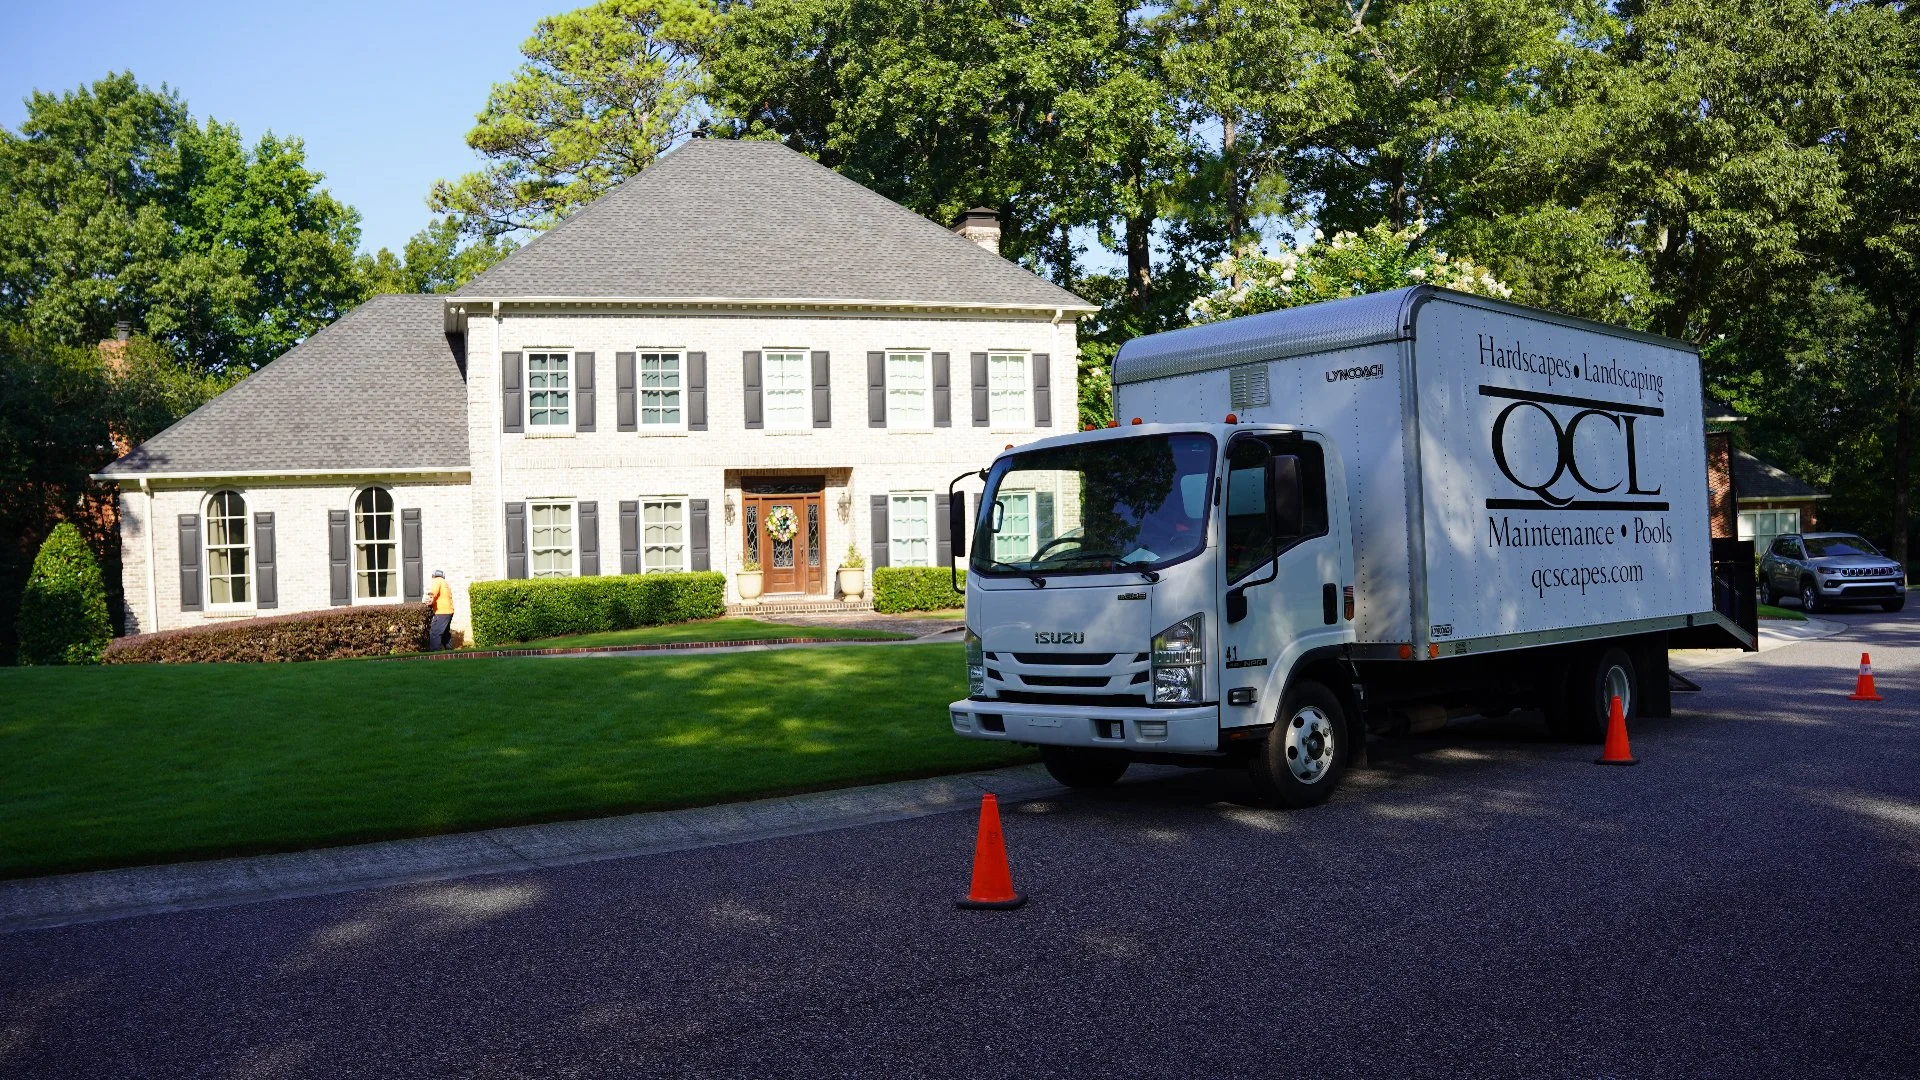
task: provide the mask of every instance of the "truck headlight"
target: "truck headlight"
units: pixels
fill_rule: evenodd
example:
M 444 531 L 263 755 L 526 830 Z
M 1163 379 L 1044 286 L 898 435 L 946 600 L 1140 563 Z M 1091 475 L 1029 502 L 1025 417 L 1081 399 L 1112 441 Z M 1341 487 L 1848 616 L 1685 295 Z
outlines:
M 1205 659 L 1203 643 L 1203 615 L 1195 614 L 1174 624 L 1153 637 L 1151 651 L 1151 680 L 1154 704 L 1191 704 L 1203 700 L 1202 672 Z
M 984 695 L 986 686 L 984 652 L 981 638 L 968 627 L 964 637 L 969 690 L 969 696 L 977 697 Z

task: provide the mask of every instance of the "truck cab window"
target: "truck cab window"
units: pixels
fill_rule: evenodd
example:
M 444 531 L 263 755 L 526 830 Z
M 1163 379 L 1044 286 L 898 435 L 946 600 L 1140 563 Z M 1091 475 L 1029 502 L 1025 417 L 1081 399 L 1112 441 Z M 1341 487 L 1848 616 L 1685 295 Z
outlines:
M 1324 457 L 1320 445 L 1297 437 L 1269 438 L 1239 437 L 1229 447 L 1225 513 L 1225 559 L 1228 583 L 1236 583 L 1268 564 L 1278 554 L 1304 540 L 1326 534 L 1328 518 Z M 1277 471 L 1298 480 L 1277 491 L 1269 487 L 1269 459 L 1293 457 L 1292 466 Z M 1297 500 L 1299 532 L 1277 536 L 1271 523 L 1276 518 L 1291 519 L 1293 507 L 1275 506 L 1276 499 Z M 1270 508 L 1288 512 L 1270 514 Z

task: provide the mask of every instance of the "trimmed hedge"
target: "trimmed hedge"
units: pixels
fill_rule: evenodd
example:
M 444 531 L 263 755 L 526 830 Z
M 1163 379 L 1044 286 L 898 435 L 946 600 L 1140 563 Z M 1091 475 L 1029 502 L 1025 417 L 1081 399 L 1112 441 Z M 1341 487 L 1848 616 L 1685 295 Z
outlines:
M 933 567 L 880 567 L 873 570 L 873 602 L 875 610 L 882 613 L 941 610 L 963 607 L 966 570 L 959 571 L 960 592 L 953 588 L 952 571 L 947 566 Z
M 30 665 L 97 664 L 111 636 L 104 581 L 97 562 L 76 526 L 64 521 L 54 528 L 38 551 L 21 598 L 17 621 L 20 663 Z
M 468 587 L 474 644 L 483 646 L 720 617 L 724 612 L 725 574 L 718 572 L 699 572 L 482 581 Z
M 106 663 L 287 662 L 414 653 L 424 650 L 431 605 L 413 604 L 348 607 L 191 627 L 116 639 L 108 646 L 102 659 Z

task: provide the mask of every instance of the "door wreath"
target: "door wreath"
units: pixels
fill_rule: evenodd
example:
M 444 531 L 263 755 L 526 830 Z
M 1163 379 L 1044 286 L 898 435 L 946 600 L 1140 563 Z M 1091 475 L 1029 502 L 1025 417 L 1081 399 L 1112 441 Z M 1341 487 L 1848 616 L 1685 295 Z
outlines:
M 798 530 L 797 518 L 792 508 L 787 506 L 776 506 L 768 513 L 765 523 L 766 532 L 777 542 L 784 543 L 792 541 Z

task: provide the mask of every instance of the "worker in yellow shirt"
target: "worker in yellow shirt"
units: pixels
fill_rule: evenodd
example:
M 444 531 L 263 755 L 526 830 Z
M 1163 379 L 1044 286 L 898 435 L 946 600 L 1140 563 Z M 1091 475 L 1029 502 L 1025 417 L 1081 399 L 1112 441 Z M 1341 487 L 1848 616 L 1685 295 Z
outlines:
M 431 619 L 428 640 L 429 651 L 450 648 L 450 625 L 453 613 L 453 594 L 442 570 L 435 570 L 432 575 L 432 584 L 427 600 L 431 607 Z

